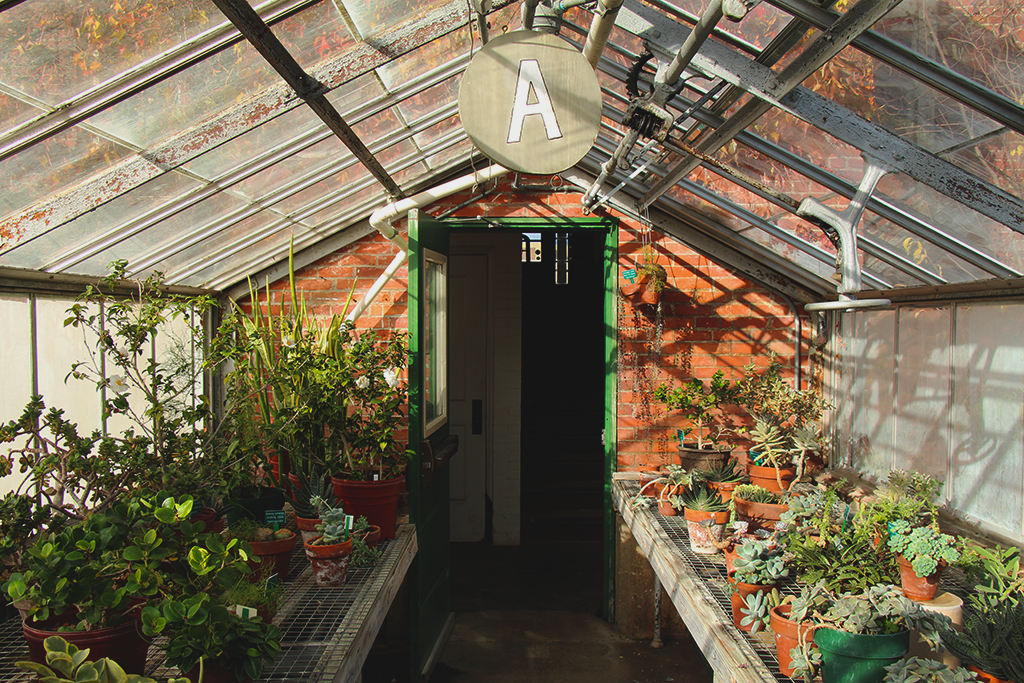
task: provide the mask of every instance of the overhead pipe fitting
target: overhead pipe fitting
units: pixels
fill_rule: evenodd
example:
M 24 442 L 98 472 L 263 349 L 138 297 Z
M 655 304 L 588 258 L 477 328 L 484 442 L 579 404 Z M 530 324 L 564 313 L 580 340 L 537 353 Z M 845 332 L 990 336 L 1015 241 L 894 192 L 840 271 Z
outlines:
M 596 69 L 615 23 L 618 12 L 624 0 L 598 0 L 594 15 L 582 53 L 592 67 Z
M 486 45 L 488 41 L 488 29 L 486 15 L 491 10 L 492 4 L 492 0 L 471 0 L 473 8 L 476 11 L 478 31 L 480 35 L 482 44 Z
M 407 259 L 409 248 L 408 243 L 393 225 L 395 220 L 413 209 L 417 209 L 456 193 L 493 179 L 511 171 L 495 163 L 482 171 L 472 173 L 448 182 L 410 197 L 393 202 L 373 212 L 369 219 L 369 224 L 387 239 L 399 247 L 399 252 L 381 275 L 376 280 L 359 303 L 351 310 L 344 320 L 353 322 L 361 316 L 388 282 L 392 279 Z

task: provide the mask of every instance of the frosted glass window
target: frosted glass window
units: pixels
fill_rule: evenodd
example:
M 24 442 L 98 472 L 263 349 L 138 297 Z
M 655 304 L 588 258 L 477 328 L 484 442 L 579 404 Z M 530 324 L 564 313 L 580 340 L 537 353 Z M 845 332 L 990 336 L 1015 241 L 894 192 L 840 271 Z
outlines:
M 31 396 L 32 370 L 30 315 L 30 302 L 26 296 L 0 296 L 0 327 L 3 331 L 4 341 L 0 346 L 0 365 L 4 370 L 3 391 L 0 391 L 0 422 L 6 423 L 21 416 L 22 410 Z M 24 476 L 17 471 L 18 466 L 16 461 L 12 475 L 0 478 L 0 496 L 16 488 Z M 10 448 L 23 446 L 23 443 L 0 443 L 0 454 L 6 456 Z
M 958 510 L 1006 530 L 1021 532 L 1024 501 L 1024 375 L 1024 344 L 1021 340 L 1021 331 L 1024 327 L 1024 305 L 991 304 L 958 305 L 956 322 L 955 383 L 952 416 L 952 506 Z
M 68 377 L 74 362 L 88 360 L 86 344 L 95 347 L 95 337 L 85 328 L 64 327 L 64 320 L 68 317 L 67 310 L 73 302 L 67 299 L 53 299 L 37 298 L 38 387 L 48 408 L 55 407 L 65 410 L 65 418 L 78 425 L 79 435 L 89 434 L 96 429 L 101 429 L 101 405 L 100 396 L 94 381 Z
M 948 416 L 950 405 L 950 310 L 946 308 L 901 309 L 898 323 L 897 404 L 898 415 L 895 437 L 894 468 L 915 470 L 945 481 L 947 455 L 949 451 Z
M 844 322 L 853 326 L 853 333 L 844 347 L 844 389 L 841 397 L 836 403 L 844 422 L 848 425 L 843 442 L 844 453 L 850 454 L 854 465 L 877 478 L 882 478 L 892 468 L 895 418 L 895 400 L 894 373 L 896 360 L 894 347 L 896 314 L 890 310 L 844 316 Z

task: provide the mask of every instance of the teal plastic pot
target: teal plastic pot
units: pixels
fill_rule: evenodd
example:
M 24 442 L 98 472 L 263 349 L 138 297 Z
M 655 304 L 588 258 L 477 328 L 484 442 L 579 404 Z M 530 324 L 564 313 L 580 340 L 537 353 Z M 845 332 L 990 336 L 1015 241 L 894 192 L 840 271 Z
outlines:
M 910 633 L 906 630 L 894 634 L 874 635 L 853 634 L 826 628 L 820 628 L 815 632 L 814 641 L 822 655 L 822 683 L 882 683 L 886 673 L 885 668 L 905 656 L 909 649 Z

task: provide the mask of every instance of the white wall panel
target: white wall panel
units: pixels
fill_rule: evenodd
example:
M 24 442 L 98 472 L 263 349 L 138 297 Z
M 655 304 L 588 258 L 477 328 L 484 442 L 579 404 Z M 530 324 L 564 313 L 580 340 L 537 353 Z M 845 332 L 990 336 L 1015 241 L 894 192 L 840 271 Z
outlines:
M 32 360 L 31 349 L 30 302 L 27 296 L 0 296 L 0 328 L 3 332 L 3 341 L 0 345 L 0 367 L 3 373 L 3 389 L 0 393 L 0 421 L 5 423 L 18 418 L 31 395 Z M 17 472 L 17 462 L 14 463 L 15 472 L 8 477 L 0 478 L 0 496 L 16 488 L 24 476 Z M 0 444 L 0 451 L 6 456 L 9 448 L 21 446 L 20 442 L 13 444 Z

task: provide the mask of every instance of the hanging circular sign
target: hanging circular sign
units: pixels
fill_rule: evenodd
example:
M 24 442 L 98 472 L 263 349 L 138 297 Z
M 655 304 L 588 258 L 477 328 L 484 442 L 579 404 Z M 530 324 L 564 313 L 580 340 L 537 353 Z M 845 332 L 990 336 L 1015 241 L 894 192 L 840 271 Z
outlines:
M 594 144 L 600 127 L 602 108 L 600 85 L 592 67 L 578 50 L 569 43 L 551 34 L 520 30 L 494 38 L 474 56 L 462 79 L 459 96 L 459 110 L 462 123 L 469 137 L 488 158 L 514 171 L 539 174 L 558 173 L 571 167 L 583 158 Z

